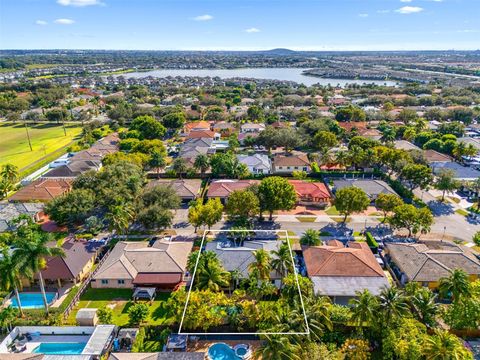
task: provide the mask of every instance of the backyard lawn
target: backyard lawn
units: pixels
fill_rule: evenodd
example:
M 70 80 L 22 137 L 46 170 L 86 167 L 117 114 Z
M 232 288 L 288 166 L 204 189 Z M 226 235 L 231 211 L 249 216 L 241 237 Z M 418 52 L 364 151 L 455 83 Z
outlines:
M 113 324 L 120 326 L 127 326 L 129 322 L 128 310 L 133 303 L 132 298 L 133 291 L 130 289 L 96 289 L 90 288 L 81 296 L 80 301 L 70 314 L 67 320 L 67 324 L 75 324 L 75 318 L 77 311 L 81 308 L 102 308 L 108 306 L 112 308 L 113 312 Z M 160 306 L 169 298 L 170 293 L 164 293 L 158 292 L 152 305 L 148 304 L 150 309 L 150 313 L 146 322 L 151 325 L 161 325 L 166 321 L 165 312 Z
M 81 126 L 75 125 L 66 125 L 66 137 L 64 134 L 62 125 L 52 124 L 42 124 L 33 126 L 29 125 L 28 129 L 32 145 L 33 151 L 30 151 L 25 128 L 23 124 L 3 123 L 0 126 L 0 166 L 6 163 L 11 163 L 17 166 L 21 173 L 28 166 L 37 161 L 65 147 L 69 144 L 77 139 L 81 132 Z M 57 157 L 63 155 L 59 152 Z

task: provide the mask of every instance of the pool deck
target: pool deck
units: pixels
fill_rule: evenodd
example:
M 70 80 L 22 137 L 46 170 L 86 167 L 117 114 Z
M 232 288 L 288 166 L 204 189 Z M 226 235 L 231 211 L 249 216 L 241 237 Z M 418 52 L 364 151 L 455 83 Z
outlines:
M 259 348 L 262 342 L 258 340 L 221 340 L 217 341 L 207 340 L 192 341 L 190 338 L 188 341 L 187 351 L 192 352 L 203 352 L 208 353 L 208 348 L 212 345 L 216 343 L 225 343 L 232 347 L 239 344 L 249 344 L 253 353 L 258 348 Z
M 26 343 L 26 350 L 22 353 L 32 353 L 34 349 L 42 343 L 87 343 L 90 338 L 90 335 L 83 336 L 81 335 L 42 335 L 33 338 L 33 340 Z

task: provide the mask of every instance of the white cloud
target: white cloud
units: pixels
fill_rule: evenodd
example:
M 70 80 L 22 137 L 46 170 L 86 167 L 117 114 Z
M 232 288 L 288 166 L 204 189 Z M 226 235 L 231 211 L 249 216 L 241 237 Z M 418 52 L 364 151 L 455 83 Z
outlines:
M 423 8 L 415 6 L 405 6 L 396 10 L 395 11 L 402 14 L 407 14 L 418 13 L 423 11 Z
M 413 1 L 411 0 L 400 0 L 400 2 L 405 3 L 409 3 Z
M 249 28 L 245 30 L 245 32 L 250 33 L 259 33 L 260 31 L 260 29 L 253 27 L 251 28 Z
M 43 26 L 48 24 L 47 21 L 41 20 L 36 20 L 35 24 L 40 25 L 42 25 Z
M 364 18 L 368 17 L 370 15 L 366 13 L 361 13 L 357 16 Z
M 59 18 L 61 19 L 56 19 L 54 22 L 57 24 L 66 25 L 70 25 L 74 23 L 75 23 L 75 21 L 71 19 L 63 18 Z
M 105 4 L 98 0 L 57 0 L 57 3 L 64 6 L 83 7 L 87 6 L 98 5 L 103 5 Z
M 193 20 L 198 21 L 209 21 L 213 19 L 213 16 L 208 14 L 203 14 L 205 15 L 200 15 L 193 18 Z

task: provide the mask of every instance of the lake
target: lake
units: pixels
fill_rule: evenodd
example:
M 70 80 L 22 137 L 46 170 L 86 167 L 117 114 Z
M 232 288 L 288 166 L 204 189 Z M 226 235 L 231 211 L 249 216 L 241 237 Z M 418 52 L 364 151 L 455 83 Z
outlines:
M 242 68 L 238 69 L 164 69 L 142 72 L 133 72 L 114 76 L 122 76 L 126 78 L 142 78 L 151 76 L 160 78 L 171 77 L 218 77 L 223 79 L 236 78 L 245 78 L 264 79 L 286 81 L 290 81 L 310 86 L 315 84 L 336 86 L 337 85 L 343 87 L 349 84 L 371 84 L 395 86 L 397 83 L 393 81 L 367 80 L 341 79 L 333 79 L 310 76 L 301 73 L 307 69 L 300 68 Z

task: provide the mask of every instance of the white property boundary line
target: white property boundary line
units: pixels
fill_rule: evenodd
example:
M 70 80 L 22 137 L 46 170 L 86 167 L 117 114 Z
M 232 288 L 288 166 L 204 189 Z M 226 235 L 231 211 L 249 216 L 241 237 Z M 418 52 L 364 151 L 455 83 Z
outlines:
M 200 247 L 190 285 L 187 296 L 178 332 L 181 335 L 193 335 L 197 336 L 208 335 L 309 335 L 310 331 L 307 317 L 302 295 L 297 272 L 294 265 L 293 251 L 290 244 L 287 230 L 249 230 L 253 232 L 274 232 L 278 235 L 278 232 L 285 232 L 286 238 L 290 253 L 296 281 L 300 297 L 300 300 L 304 317 L 306 332 L 243 332 L 225 333 L 203 332 L 199 333 L 191 332 L 182 332 L 182 328 L 193 285 L 198 264 L 205 239 L 207 233 L 212 232 L 212 233 L 227 232 L 242 232 L 246 231 L 241 229 L 233 230 L 220 230 L 204 230 Z

